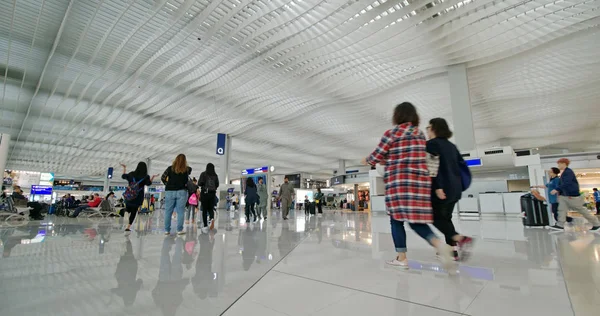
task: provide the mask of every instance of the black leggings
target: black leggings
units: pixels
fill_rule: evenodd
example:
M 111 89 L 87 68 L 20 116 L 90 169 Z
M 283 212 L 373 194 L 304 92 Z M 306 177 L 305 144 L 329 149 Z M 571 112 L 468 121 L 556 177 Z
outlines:
M 433 201 L 432 204 L 434 219 L 434 226 L 444 234 L 446 243 L 451 246 L 455 246 L 457 244 L 453 239 L 454 236 L 458 235 L 453 224 L 452 219 L 453 210 L 455 205 L 457 201 L 452 201 L 448 202 L 444 201 Z
M 247 203 L 245 206 L 245 215 L 249 222 L 250 220 L 250 215 L 251 213 L 254 217 L 255 219 L 257 216 L 255 210 L 255 203 Z
M 126 212 L 128 212 L 130 213 L 129 218 L 129 225 L 132 225 L 136 217 L 139 207 L 140 206 L 126 206 Z
M 212 221 L 214 218 L 214 210 L 215 204 L 216 192 L 212 191 L 214 192 L 208 192 L 204 193 L 204 191 L 201 196 L 201 201 L 202 215 L 204 227 L 208 227 L 208 219 L 209 217 Z

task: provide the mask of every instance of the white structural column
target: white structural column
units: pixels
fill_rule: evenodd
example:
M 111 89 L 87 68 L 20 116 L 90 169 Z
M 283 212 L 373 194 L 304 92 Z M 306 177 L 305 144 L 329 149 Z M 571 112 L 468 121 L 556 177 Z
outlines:
M 454 139 L 457 146 L 461 151 L 467 151 L 475 149 L 475 139 L 470 96 L 467 73 L 467 69 L 465 64 L 454 65 L 448 67 L 448 76 L 451 99 Z
M 109 194 L 107 193 L 110 192 L 109 186 L 110 188 L 110 179 L 108 177 L 108 169 L 107 167 L 107 172 L 105 174 L 103 186 L 103 190 L 104 194 Z M 113 171 L 113 177 L 114 175 L 114 169 Z
M 231 151 L 232 137 L 229 135 L 227 135 L 226 138 L 224 154 L 220 156 L 220 166 L 219 171 L 220 191 L 227 190 L 227 185 L 229 185 L 230 179 L 230 173 Z
M 10 143 L 10 135 L 6 134 L 0 134 L 0 167 L 2 171 L 5 170 L 7 162 Z
M 345 160 L 344 159 L 340 159 L 339 162 L 338 174 L 336 175 L 344 175 L 346 172 Z

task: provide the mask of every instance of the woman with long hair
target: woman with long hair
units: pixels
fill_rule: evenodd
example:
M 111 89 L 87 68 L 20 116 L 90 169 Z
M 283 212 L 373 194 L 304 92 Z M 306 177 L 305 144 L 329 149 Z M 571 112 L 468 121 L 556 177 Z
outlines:
M 448 271 L 452 264 L 452 248 L 439 239 L 433 232 L 428 224 L 433 223 L 433 214 L 431 206 L 431 181 L 426 161 L 426 140 L 423 132 L 419 130 L 419 117 L 415 108 L 411 103 L 405 102 L 396 106 L 393 117 L 393 128 L 385 132 L 378 146 L 369 157 L 363 159 L 363 163 L 373 166 L 380 163 L 385 165 L 384 181 L 386 185 L 386 208 L 390 217 L 392 237 L 396 248 L 397 256 L 386 264 L 408 269 L 406 238 L 404 222 L 408 222 L 410 227 L 421 237 L 438 250 L 444 266 Z
M 206 233 L 214 228 L 214 210 L 217 190 L 219 186 L 219 179 L 216 173 L 214 165 L 212 163 L 208 163 L 205 171 L 201 173 L 199 179 L 201 207 L 203 221 L 203 225 L 202 231 Z
M 255 210 L 255 205 L 258 201 L 258 197 L 257 190 L 256 186 L 252 178 L 248 177 L 246 181 L 246 187 L 244 192 L 245 198 L 245 210 L 246 222 L 250 222 L 250 214 L 252 214 L 254 218 L 254 222 L 258 221 L 257 220 L 257 216 Z
M 184 216 L 186 203 L 188 198 L 187 183 L 192 170 L 192 168 L 188 166 L 186 156 L 183 154 L 179 154 L 170 166 L 166 169 L 161 177 L 161 181 L 165 184 L 165 235 L 170 235 L 171 229 L 171 221 L 173 212 L 175 211 L 177 215 L 177 234 L 181 235 L 185 234 L 184 230 Z
M 439 158 L 439 166 L 437 175 L 432 178 L 431 198 L 434 218 L 434 225 L 439 231 L 443 233 L 447 244 L 453 247 L 459 247 L 453 251 L 454 259 L 456 261 L 460 260 L 465 261 L 469 259 L 474 240 L 470 237 L 462 235 L 457 232 L 452 221 L 452 215 L 455 206 L 462 196 L 462 182 L 460 172 L 460 164 L 465 164 L 464 159 L 455 145 L 448 139 L 452 137 L 452 133 L 445 119 L 441 118 L 435 118 L 430 120 L 427 128 L 427 132 L 429 139 L 426 146 L 428 153 Z
M 145 186 L 150 186 L 156 175 L 150 177 L 148 174 L 147 166 L 145 162 L 139 162 L 135 170 L 131 172 L 127 173 L 127 169 L 126 165 L 122 164 L 123 170 L 122 178 L 128 182 L 130 188 L 136 189 L 136 191 L 129 200 L 125 199 L 125 211 L 129 213 L 129 222 L 125 230 L 127 232 L 131 232 L 131 227 L 136 217 L 138 211 L 143 202 L 144 198 Z

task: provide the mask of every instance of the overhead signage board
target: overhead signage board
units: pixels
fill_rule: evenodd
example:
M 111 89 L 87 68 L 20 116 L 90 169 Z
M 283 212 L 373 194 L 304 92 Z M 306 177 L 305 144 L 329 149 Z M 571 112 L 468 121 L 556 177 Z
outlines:
M 31 194 L 34 195 L 52 195 L 52 190 L 53 192 L 52 186 L 42 185 L 32 185 L 31 188 Z
M 234 192 L 234 188 L 228 188 L 227 191 L 229 193 L 233 193 Z
M 345 178 L 342 174 L 341 176 L 338 176 L 331 178 L 330 182 L 331 186 L 336 185 L 344 184 L 345 182 Z
M 217 134 L 217 139 L 216 154 L 219 155 L 225 155 L 227 136 L 227 135 L 222 133 L 218 133 L 220 134 Z
M 54 182 L 54 173 L 41 173 L 40 176 L 40 180 L 39 184 L 42 185 L 47 185 L 52 186 Z
M 465 161 L 469 167 L 477 167 L 482 166 L 482 159 L 480 158 L 473 158 L 469 159 L 465 159 Z
M 250 175 L 260 173 L 267 173 L 269 172 L 269 168 L 268 166 L 264 166 L 262 167 L 242 170 L 242 175 Z

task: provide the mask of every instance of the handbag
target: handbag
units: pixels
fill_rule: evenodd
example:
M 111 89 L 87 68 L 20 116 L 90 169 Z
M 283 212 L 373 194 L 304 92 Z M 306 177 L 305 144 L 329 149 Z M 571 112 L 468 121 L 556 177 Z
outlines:
M 430 177 L 437 177 L 440 163 L 439 156 L 435 156 L 428 153 L 427 152 L 426 158 L 427 168 L 429 172 Z
M 188 204 L 195 206 L 199 205 L 198 204 L 198 199 L 195 193 L 193 193 L 193 195 L 192 193 L 188 199 Z

